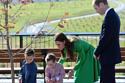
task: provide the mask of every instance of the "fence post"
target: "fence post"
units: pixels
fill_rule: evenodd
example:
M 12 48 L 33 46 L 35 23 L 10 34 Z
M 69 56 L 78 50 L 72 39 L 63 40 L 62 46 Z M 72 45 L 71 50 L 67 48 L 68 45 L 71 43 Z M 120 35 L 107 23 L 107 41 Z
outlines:
M 20 37 L 20 48 L 23 48 L 23 36 L 22 35 L 18 36 Z

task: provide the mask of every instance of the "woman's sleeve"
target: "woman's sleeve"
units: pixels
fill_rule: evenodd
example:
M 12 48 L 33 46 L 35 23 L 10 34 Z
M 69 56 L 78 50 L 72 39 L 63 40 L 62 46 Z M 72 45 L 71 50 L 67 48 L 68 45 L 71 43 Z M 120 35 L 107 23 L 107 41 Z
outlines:
M 82 51 L 77 55 L 80 57 L 75 66 L 74 65 L 74 70 L 77 70 L 85 61 L 85 55 L 84 51 Z
M 64 54 L 62 55 L 61 56 L 58 62 L 59 63 L 63 65 L 64 63 L 65 61 L 66 63 L 66 56 L 67 52 L 66 54 L 66 49 L 64 49 Z
M 78 55 L 77 54 L 78 59 L 76 65 L 74 66 L 74 70 L 76 70 L 85 62 L 86 58 L 86 54 L 85 54 L 88 48 L 89 48 L 89 44 L 81 40 L 77 41 L 74 43 L 74 48 L 76 51 Z
M 58 63 L 63 64 L 64 64 L 65 60 L 65 58 L 64 57 L 60 57 L 59 61 L 58 62 Z

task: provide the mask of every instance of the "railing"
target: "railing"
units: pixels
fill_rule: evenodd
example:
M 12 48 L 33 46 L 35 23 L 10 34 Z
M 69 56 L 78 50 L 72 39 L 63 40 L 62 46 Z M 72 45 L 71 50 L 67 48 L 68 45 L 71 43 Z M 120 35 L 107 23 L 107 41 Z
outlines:
M 53 48 L 57 47 L 55 45 L 54 38 L 54 34 L 50 34 L 48 35 L 41 35 L 36 38 L 35 37 L 34 35 L 12 35 L 10 36 L 10 40 L 11 48 L 25 48 L 25 47 L 30 45 L 31 47 L 36 48 Z M 80 37 L 80 38 L 85 40 L 89 42 L 93 45 L 96 46 L 99 40 L 99 37 L 100 33 L 92 32 L 84 32 L 86 33 L 82 32 L 68 32 L 64 34 L 72 36 L 76 36 Z M 5 36 L 0 35 L 0 49 L 6 49 L 6 43 Z M 125 32 L 121 32 L 120 35 L 120 44 L 121 48 L 123 45 L 125 48 Z
M 31 47 L 36 48 L 56 48 L 56 46 L 54 40 L 54 34 L 50 34 L 48 35 L 43 35 L 36 37 L 38 38 L 33 38 L 36 36 L 32 35 L 11 35 L 10 37 L 10 41 L 12 49 L 15 48 L 24 48 L 29 45 L 31 44 Z M 99 40 L 99 37 L 100 33 L 96 33 L 92 32 L 94 33 L 89 32 L 91 33 L 87 33 L 79 32 L 80 33 L 74 32 L 68 32 L 64 34 L 67 34 L 65 35 L 72 36 L 76 36 L 80 37 L 80 38 L 85 40 L 89 42 L 93 45 L 96 46 Z M 0 36 L 0 49 L 6 49 L 6 43 L 5 36 Z M 121 32 L 120 35 L 120 43 L 121 47 L 125 47 L 125 32 Z M 6 67 L 8 68 L 10 67 L 10 63 L 0 63 L 0 68 Z M 75 62 L 68 62 L 63 65 L 66 67 L 70 67 L 74 66 Z M 37 64 L 39 67 L 43 67 L 43 63 L 42 62 L 38 62 Z M 17 66 L 19 69 L 20 64 L 19 63 L 15 63 L 14 65 L 15 69 Z M 119 64 L 118 67 L 120 66 L 124 66 L 125 65 L 125 61 L 122 62 L 124 63 Z M 31 42 L 31 41 L 33 41 L 32 45 Z M 125 75 L 125 74 L 121 74 L 124 75 Z

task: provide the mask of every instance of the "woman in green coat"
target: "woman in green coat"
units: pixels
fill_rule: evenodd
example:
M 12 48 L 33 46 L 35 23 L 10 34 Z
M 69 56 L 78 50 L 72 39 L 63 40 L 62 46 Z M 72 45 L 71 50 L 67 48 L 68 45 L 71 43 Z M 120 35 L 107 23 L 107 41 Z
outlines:
M 62 55 L 59 60 L 59 63 L 62 64 L 66 61 L 67 57 L 70 57 L 71 60 L 73 60 L 75 56 L 75 54 L 77 58 L 76 63 L 74 67 L 70 72 L 69 70 L 69 78 L 71 78 L 71 75 L 73 71 L 74 77 L 74 83 L 93 83 L 98 80 L 99 72 L 99 66 L 98 61 L 95 60 L 93 56 L 94 48 L 93 46 L 82 40 L 78 39 L 75 38 L 73 41 L 71 41 L 64 35 L 66 34 L 60 33 L 59 33 L 55 35 L 55 42 L 57 46 L 60 50 L 62 54 Z

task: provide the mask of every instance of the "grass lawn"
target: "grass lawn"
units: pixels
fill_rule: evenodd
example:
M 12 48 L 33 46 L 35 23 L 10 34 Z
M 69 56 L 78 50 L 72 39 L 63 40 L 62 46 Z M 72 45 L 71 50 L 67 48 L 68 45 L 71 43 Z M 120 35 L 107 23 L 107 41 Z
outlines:
M 58 27 L 58 30 L 62 32 L 100 32 L 100 27 L 102 23 L 104 17 L 102 16 L 93 16 L 95 17 L 91 17 L 79 19 L 71 20 L 67 20 L 65 24 L 64 22 L 64 28 L 60 28 Z M 123 12 L 118 13 L 120 17 L 121 23 L 121 27 L 120 31 L 123 32 L 125 32 L 125 10 L 121 11 Z M 57 23 L 51 25 L 54 27 L 56 27 L 57 25 Z M 123 0 L 121 1 L 125 3 L 125 0 Z
M 88 14 L 93 13 L 95 12 L 91 5 L 91 0 L 79 0 L 75 1 L 76 0 L 68 2 L 66 1 L 62 2 L 44 3 L 40 2 L 42 3 L 36 3 L 24 5 L 23 6 L 18 4 L 19 5 L 12 5 L 11 3 L 11 8 L 9 10 L 9 20 L 10 24 L 16 25 L 14 26 L 16 27 L 9 30 L 16 32 L 22 28 L 23 27 L 27 25 L 39 22 L 45 21 L 45 20 L 47 16 L 48 11 L 50 11 L 48 18 L 48 21 L 50 21 L 54 19 L 58 19 L 62 18 L 62 15 L 63 17 L 65 13 L 68 13 L 68 16 L 65 17 L 68 17 L 79 16 Z M 23 7 L 19 10 L 19 12 L 15 15 L 16 16 L 12 18 L 12 17 L 21 6 Z M 1 19 L 4 19 L 3 12 L 0 11 L 0 13 Z M 117 5 L 111 2 L 109 3 L 114 7 Z M 2 4 L 0 4 L 0 9 L 3 8 Z M 51 4 L 53 4 L 53 6 L 49 10 Z M 3 20 L 1 20 L 1 24 L 2 23 L 5 21 Z
M 68 20 L 67 23 L 64 24 L 65 27 L 63 28 L 59 28 L 58 26 L 58 30 L 64 32 L 100 32 L 100 28 L 103 20 L 103 17 L 99 16 L 94 16 L 96 17 L 90 17 L 81 19 L 73 20 Z M 124 25 L 125 21 L 125 11 L 124 11 L 120 13 L 119 14 L 121 22 L 121 32 L 124 32 L 125 30 L 125 23 Z M 53 27 L 56 27 L 57 26 L 57 22 L 56 24 L 52 24 Z

